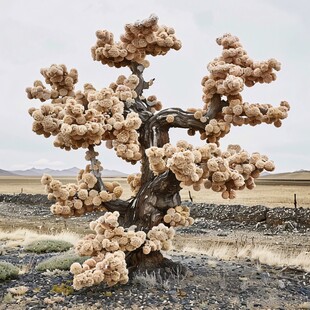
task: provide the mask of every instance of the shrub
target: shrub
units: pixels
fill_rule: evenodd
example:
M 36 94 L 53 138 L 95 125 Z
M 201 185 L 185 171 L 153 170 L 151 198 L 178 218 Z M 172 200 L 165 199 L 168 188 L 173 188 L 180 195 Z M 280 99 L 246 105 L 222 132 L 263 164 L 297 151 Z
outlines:
M 19 270 L 17 267 L 10 263 L 3 261 L 4 262 L 0 262 L 0 281 L 3 281 L 17 276 L 19 272 Z
M 73 294 L 74 290 L 72 286 L 73 285 L 64 284 L 66 283 L 62 283 L 58 285 L 53 285 L 51 292 L 64 295 L 67 296 Z
M 69 250 L 69 249 L 74 246 L 70 243 L 65 241 L 59 240 L 37 240 L 27 245 L 24 249 L 28 252 L 33 252 L 38 254 L 42 253 L 57 252 L 63 252 Z
M 180 287 L 185 277 L 182 273 L 181 269 L 177 267 L 175 274 L 171 272 L 170 274 L 166 269 L 167 274 L 161 274 L 160 270 L 150 272 L 150 274 L 148 271 L 136 273 L 133 279 L 133 283 L 148 288 L 158 288 L 162 289 L 169 290 L 173 287 Z
M 72 253 L 63 253 L 65 254 L 55 256 L 50 258 L 43 261 L 37 265 L 36 270 L 41 271 L 45 271 L 47 270 L 52 271 L 57 269 L 60 270 L 70 270 L 70 266 L 75 262 L 79 262 L 81 264 L 87 259 L 90 257 L 82 257 L 76 254 Z

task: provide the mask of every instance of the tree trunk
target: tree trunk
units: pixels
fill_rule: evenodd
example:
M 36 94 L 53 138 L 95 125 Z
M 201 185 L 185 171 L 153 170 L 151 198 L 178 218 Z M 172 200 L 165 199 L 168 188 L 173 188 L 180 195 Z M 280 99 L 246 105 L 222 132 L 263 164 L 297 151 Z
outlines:
M 146 156 L 145 150 L 153 146 L 160 147 L 169 142 L 169 130 L 171 127 L 186 128 L 201 132 L 205 132 L 205 127 L 211 119 L 221 112 L 222 108 L 227 105 L 226 101 L 221 100 L 220 95 L 215 95 L 212 99 L 207 113 L 203 122 L 195 118 L 193 112 L 188 112 L 178 108 L 171 108 L 163 110 L 155 114 L 151 113 L 148 101 L 142 97 L 143 90 L 148 88 L 149 84 L 144 81 L 143 74 L 144 67 L 139 64 L 132 64 L 131 69 L 133 74 L 138 75 L 140 82 L 136 89 L 138 95 L 134 104 L 126 108 L 126 114 L 133 111 L 139 114 L 142 121 L 142 125 L 139 129 L 139 136 L 140 148 L 142 153 L 141 168 L 141 187 L 136 197 L 126 202 L 118 200 L 104 204 L 109 211 L 113 211 L 118 210 L 124 218 L 122 225 L 128 227 L 132 225 L 136 225 L 138 229 L 147 231 L 160 223 L 167 210 L 180 204 L 181 200 L 179 192 L 181 190 L 180 183 L 172 172 L 168 170 L 160 175 L 156 175 L 150 170 L 148 157 Z M 174 121 L 169 124 L 166 120 L 168 115 L 174 115 Z
M 143 252 L 138 250 L 128 253 L 126 259 L 127 267 L 130 273 L 142 273 L 146 271 L 149 273 L 155 271 L 159 273 L 164 278 L 168 278 L 171 274 L 186 275 L 188 269 L 182 265 L 182 264 L 178 262 L 174 262 L 171 260 L 163 256 L 163 254 L 159 251 L 152 252 L 147 255 L 143 254 Z
M 104 206 L 110 211 L 119 211 L 121 216 L 120 220 L 120 224 L 125 227 L 129 227 L 135 225 L 137 229 L 147 232 L 153 227 L 162 222 L 167 210 L 181 204 L 180 191 L 181 190 L 180 183 L 176 178 L 173 172 L 168 170 L 158 175 L 156 175 L 150 170 L 148 158 L 145 153 L 147 149 L 153 146 L 158 147 L 162 147 L 169 142 L 169 131 L 170 127 L 187 128 L 201 132 L 205 132 L 205 127 L 211 119 L 215 117 L 228 102 L 222 101 L 220 95 L 215 95 L 212 99 L 204 122 L 197 120 L 192 112 L 187 112 L 177 108 L 171 108 L 163 110 L 155 114 L 151 113 L 149 103 L 142 95 L 143 90 L 148 88 L 149 84 L 144 81 L 142 74 L 144 67 L 138 64 L 136 64 L 131 67 L 132 72 L 139 77 L 140 82 L 136 89 L 138 96 L 135 100 L 135 104 L 131 105 L 125 105 L 125 113 L 135 112 L 139 114 L 142 124 L 138 131 L 140 147 L 142 155 L 141 166 L 141 187 L 136 196 L 126 201 L 121 200 L 117 200 L 104 203 Z M 181 266 L 164 257 L 160 251 L 152 252 L 147 255 L 143 254 L 142 247 L 132 252 L 127 253 L 126 260 L 129 271 L 138 270 L 164 269 L 168 268 L 173 272 L 186 272 Z M 98 171 L 98 184 L 100 190 L 105 188 Z M 172 115 L 174 118 L 173 122 L 166 121 L 168 115 Z

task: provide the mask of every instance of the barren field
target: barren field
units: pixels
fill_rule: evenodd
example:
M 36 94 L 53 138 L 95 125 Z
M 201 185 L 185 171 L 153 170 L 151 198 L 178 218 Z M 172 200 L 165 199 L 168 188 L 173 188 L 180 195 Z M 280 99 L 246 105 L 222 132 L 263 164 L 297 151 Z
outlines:
M 197 192 L 191 190 L 191 194 L 194 202 L 205 202 L 217 204 L 237 204 L 250 206 L 257 205 L 263 205 L 269 207 L 294 207 L 294 194 L 296 194 L 298 207 L 306 208 L 310 207 L 310 186 L 300 185 L 293 185 L 273 184 L 271 185 L 259 184 L 252 190 L 248 190 L 238 191 L 236 199 L 230 200 L 224 200 L 219 193 L 214 192 L 210 190 Z M 181 192 L 182 201 L 189 199 L 189 195 L 188 190 L 184 189 Z
M 0 260 L 15 264 L 20 270 L 18 278 L 0 283 L 0 310 L 17 309 L 111 309 L 184 310 L 217 309 L 248 310 L 283 310 L 310 309 L 310 228 L 299 226 L 297 217 L 293 216 L 277 223 L 270 223 L 270 213 L 279 210 L 275 207 L 294 207 L 294 194 L 297 194 L 297 204 L 299 211 L 308 215 L 310 203 L 310 179 L 289 179 L 284 175 L 278 178 L 268 178 L 259 179 L 256 189 L 240 191 L 235 200 L 223 200 L 220 194 L 207 190 L 196 192 L 191 189 L 182 189 L 181 194 L 182 201 L 187 201 L 192 197 L 194 204 L 192 209 L 195 223 L 192 227 L 180 229 L 174 241 L 174 249 L 168 253 L 168 257 L 188 270 L 187 275 L 173 274 L 163 279 L 159 273 L 134 274 L 127 285 L 110 288 L 103 285 L 65 294 L 53 291 L 53 287 L 71 287 L 72 275 L 67 271 L 57 271 L 38 272 L 35 267 L 41 262 L 53 256 L 62 257 L 60 253 L 33 254 L 24 252 L 24 247 L 28 240 L 59 238 L 75 243 L 78 238 L 89 231 L 89 222 L 98 217 L 97 213 L 75 218 L 64 219 L 50 215 L 48 204 L 37 202 L 32 205 L 22 201 L 22 195 L 14 195 L 21 198 L 21 203 L 7 200 L 0 203 Z M 44 188 L 40 182 L 40 177 L 0 177 L 0 194 L 44 194 Z M 214 208 L 241 208 L 260 205 L 251 209 L 250 216 L 257 217 L 257 222 L 230 221 L 237 215 L 231 210 L 226 210 L 225 216 L 216 217 L 214 210 L 210 209 L 211 218 L 199 210 L 198 204 L 215 204 Z M 125 178 L 107 179 L 107 181 L 118 181 L 124 188 L 123 198 L 128 199 L 132 195 Z M 9 292 L 24 287 L 28 290 L 22 295 L 13 295 Z M 261 221 L 259 211 L 263 206 L 271 208 Z M 74 177 L 60 177 L 63 183 L 75 182 Z M 304 215 L 300 215 L 301 222 L 305 223 Z M 287 209 L 293 215 L 296 210 Z M 220 204 L 227 206 L 216 206 Z
M 238 204 L 251 206 L 254 205 L 263 205 L 269 207 L 294 207 L 294 194 L 297 194 L 297 199 L 298 207 L 308 208 L 310 205 L 310 180 L 304 179 L 288 179 L 286 174 L 283 178 L 274 179 L 268 178 L 259 179 L 257 187 L 253 190 L 247 190 L 239 191 L 236 199 L 232 200 L 226 200 L 222 199 L 221 194 L 208 190 L 201 190 L 200 192 L 196 192 L 191 189 L 183 189 L 181 192 L 181 196 L 182 200 L 189 200 L 189 190 L 194 202 L 205 202 L 217 204 Z M 25 177 L 5 176 L 7 177 L 0 176 L 0 194 L 17 194 L 22 192 L 28 194 L 44 194 L 44 188 L 40 182 L 40 177 Z M 123 198 L 126 199 L 130 198 L 131 192 L 125 178 L 116 178 L 112 179 L 105 179 L 108 181 L 118 181 L 124 189 Z M 75 178 L 71 177 L 61 177 L 59 178 L 64 184 L 72 182 L 75 182 Z
M 41 177 L 17 176 L 0 176 L 0 194 L 17 194 L 21 193 L 30 194 L 45 194 L 44 187 L 40 181 Z M 124 199 L 130 198 L 131 193 L 129 186 L 126 181 L 126 178 L 107 178 L 106 181 L 115 181 L 119 182 L 124 189 Z M 77 182 L 75 177 L 54 177 L 59 180 L 64 184 Z
M 64 220 L 51 215 L 48 206 L 40 203 L 33 205 L 9 202 L 0 202 L 0 261 L 10 262 L 19 268 L 19 276 L 11 280 L 0 282 L 0 310 L 23 309 L 81 309 L 136 310 L 141 309 L 158 310 L 228 310 L 285 310 L 310 309 L 310 228 L 299 228 L 292 220 L 286 225 L 270 225 L 257 219 L 258 223 L 232 222 L 228 220 L 206 219 L 198 206 L 193 206 L 195 223 L 192 227 L 180 228 L 174 242 L 174 249 L 166 254 L 170 259 L 186 268 L 188 272 L 183 275 L 165 269 L 166 279 L 158 273 L 133 274 L 128 284 L 121 286 L 107 287 L 103 284 L 98 286 L 77 291 L 70 290 L 72 283 L 72 275 L 67 271 L 58 270 L 41 272 L 36 269 L 39 263 L 53 257 L 61 257 L 61 253 L 34 254 L 24 251 L 27 243 L 37 240 L 66 240 L 74 244 L 79 238 L 87 233 L 89 221 L 99 215 L 91 214 L 77 218 Z M 14 295 L 17 290 L 25 292 Z M 56 289 L 62 288 L 67 290 L 62 292 Z

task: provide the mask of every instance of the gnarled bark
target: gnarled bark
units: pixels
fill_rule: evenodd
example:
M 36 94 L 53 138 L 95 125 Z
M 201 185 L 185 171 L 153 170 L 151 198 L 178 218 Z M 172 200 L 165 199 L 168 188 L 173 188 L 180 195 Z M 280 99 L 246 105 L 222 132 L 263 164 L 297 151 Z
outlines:
M 215 118 L 217 114 L 221 112 L 222 108 L 227 105 L 226 101 L 221 100 L 221 96 L 217 94 L 213 96 L 206 115 L 206 120 L 203 122 L 194 117 L 194 113 L 183 110 L 179 108 L 171 108 L 165 109 L 155 114 L 150 112 L 150 107 L 147 100 L 142 97 L 143 90 L 149 88 L 149 83 L 145 82 L 143 76 L 144 67 L 140 64 L 136 63 L 132 63 L 130 67 L 133 74 L 137 75 L 139 79 L 139 83 L 135 90 L 138 94 L 134 104 L 125 105 L 126 114 L 133 111 L 139 114 L 142 121 L 142 125 L 139 129 L 139 141 L 142 154 L 141 169 L 142 177 L 141 181 L 142 185 L 137 195 L 133 198 L 127 201 L 117 200 L 104 203 L 104 206 L 110 211 L 119 211 L 123 219 L 122 224 L 126 226 L 136 225 L 140 229 L 147 231 L 161 222 L 166 210 L 181 203 L 179 192 L 181 188 L 180 183 L 171 171 L 167 171 L 159 175 L 154 175 L 149 166 L 149 161 L 145 153 L 145 150 L 153 146 L 160 147 L 169 142 L 169 128 L 186 128 L 201 132 L 205 132 L 205 127 L 211 119 Z M 95 174 L 98 180 L 97 185 L 101 191 L 105 188 L 101 178 L 100 173 L 98 170 Z M 166 119 L 168 115 L 174 116 L 173 122 L 168 123 Z M 91 162 L 92 166 L 95 164 Z
M 182 265 L 182 264 L 178 262 L 174 262 L 168 258 L 164 257 L 160 251 L 156 251 L 152 252 L 145 256 L 141 250 L 137 250 L 132 252 L 129 252 L 126 258 L 127 267 L 130 273 L 135 272 L 142 272 L 146 271 L 148 272 L 157 271 L 162 274 L 164 278 L 168 278 L 171 273 L 185 276 L 187 272 L 187 268 Z

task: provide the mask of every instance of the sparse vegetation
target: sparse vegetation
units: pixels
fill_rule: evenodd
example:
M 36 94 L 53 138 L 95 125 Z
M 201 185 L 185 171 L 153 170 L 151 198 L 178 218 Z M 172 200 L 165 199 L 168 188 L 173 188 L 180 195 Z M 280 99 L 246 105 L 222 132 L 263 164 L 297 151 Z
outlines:
M 28 287 L 24 286 L 15 286 L 17 287 L 12 287 L 8 289 L 8 292 L 12 294 L 14 296 L 20 296 L 25 294 L 29 289 Z
M 82 257 L 78 255 L 71 252 L 70 252 L 60 255 L 54 256 L 41 262 L 36 266 L 36 270 L 41 271 L 45 271 L 50 270 L 48 271 L 59 270 L 70 270 L 70 267 L 72 263 L 77 262 L 81 264 L 87 259 L 90 258 L 86 256 Z
M 219 259 L 228 260 L 249 259 L 260 264 L 265 264 L 270 266 L 286 268 L 291 268 L 310 272 L 310 253 L 307 251 L 300 251 L 288 252 L 287 249 L 281 250 L 275 250 L 272 246 L 247 244 L 242 245 L 232 244 L 220 244 L 215 242 L 207 247 L 197 248 L 196 246 L 184 245 L 183 251 L 187 252 L 207 255 Z
M 52 240 L 59 241 L 65 240 L 71 244 L 75 244 L 80 238 L 78 234 L 68 231 L 64 231 L 57 234 L 51 234 L 53 233 L 47 234 L 39 233 L 33 230 L 27 229 L 23 229 L 19 228 L 11 231 L 1 230 L 0 228 L 0 240 L 4 242 L 6 247 L 16 247 L 20 246 L 25 247 L 30 243 L 42 240 Z M 41 220 L 38 224 L 41 224 Z
M 19 268 L 10 263 L 3 261 L 1 262 L 0 263 L 0 281 L 2 281 L 13 278 L 17 276 L 19 272 Z
M 247 239 L 245 234 L 239 235 L 235 232 L 231 234 L 232 238 L 238 241 L 238 247 L 235 242 L 231 242 L 231 251 L 222 246 L 222 250 L 215 250 L 221 247 L 219 241 L 228 238 L 224 236 L 219 237 L 215 235 L 210 236 L 210 234 L 197 236 L 189 235 L 179 235 L 176 240 L 177 251 L 169 253 L 174 261 L 181 261 L 193 271 L 186 278 L 180 273 L 169 274 L 165 273 L 161 274 L 158 270 L 154 271 L 140 272 L 133 276 L 133 281 L 128 285 L 124 287 L 107 288 L 103 285 L 97 290 L 84 290 L 80 297 L 83 301 L 79 309 L 85 309 L 85 302 L 88 309 L 100 307 L 93 304 L 96 300 L 98 305 L 105 304 L 107 308 L 116 309 L 125 305 L 131 295 L 129 308 L 140 309 L 147 301 L 159 309 L 162 304 L 171 305 L 176 309 L 182 309 L 182 303 L 191 302 L 192 309 L 199 309 L 212 308 L 212 304 L 225 305 L 228 310 L 232 301 L 236 298 L 235 309 L 242 309 L 242 303 L 248 305 L 248 309 L 259 309 L 259 304 L 262 310 L 277 304 L 274 308 L 293 309 L 298 309 L 298 305 L 307 301 L 303 293 L 307 293 L 307 285 L 309 278 L 306 271 L 302 272 L 302 265 L 310 260 L 305 256 L 301 256 L 288 268 L 284 260 L 281 264 L 274 264 L 271 258 L 280 261 L 281 257 L 277 257 L 277 242 L 289 237 L 284 245 L 279 242 L 284 252 L 289 242 L 302 242 L 305 248 L 309 249 L 309 243 L 305 236 L 297 239 L 290 235 L 267 238 L 261 235 L 252 242 L 251 234 Z M 31 279 L 36 279 L 35 288 L 29 281 L 29 277 L 19 277 L 13 287 L 25 286 L 30 287 L 31 295 L 40 296 L 35 305 L 40 305 L 45 295 L 44 303 L 49 304 L 60 303 L 55 307 L 63 306 L 72 307 L 69 299 L 64 296 L 73 294 L 72 279 L 68 271 L 71 262 L 67 262 L 66 271 L 60 271 L 58 265 L 52 264 L 56 269 L 47 264 L 42 273 L 37 273 L 32 267 L 29 271 Z M 16 302 L 21 307 L 21 301 L 35 303 L 34 299 L 30 300 L 27 292 L 27 298 L 14 295 L 8 291 L 11 281 L 2 284 L 3 290 L 1 297 L 0 309 L 12 309 L 16 308 Z M 261 259 L 249 256 L 249 242 L 254 251 L 260 246 L 265 245 L 265 253 L 269 260 L 265 262 Z M 191 242 L 196 245 L 185 254 L 178 244 L 184 245 Z M 298 289 L 293 294 L 294 300 L 289 298 L 285 300 L 278 296 L 291 296 L 292 285 L 298 285 Z M 24 263 L 30 261 L 33 254 L 22 252 L 20 258 L 25 259 Z M 142 299 L 136 299 L 138 307 L 134 308 L 133 300 L 134 296 L 142 296 Z M 21 250 L 14 248 L 7 248 L 7 253 L 16 253 Z M 60 259 L 73 251 L 71 251 L 52 257 Z M 5 239 L 9 244 L 9 237 L 16 238 L 17 234 L 12 233 Z M 298 256 L 299 252 L 290 251 L 291 257 Z M 260 299 L 265 295 L 270 297 L 268 301 Z M 177 239 L 188 237 L 187 241 Z M 203 243 L 207 238 L 210 243 Z M 11 258 L 10 254 L 4 256 Z M 200 238 L 200 243 L 195 242 Z M 268 267 L 269 262 L 273 267 Z M 213 240 L 213 246 L 209 240 Z M 265 242 L 269 244 L 268 249 Z M 12 308 L 8 306 L 13 303 Z M 213 254 L 209 254 L 209 249 Z M 50 284 L 45 286 L 45 282 Z
M 184 280 L 186 276 L 182 274 L 180 270 L 178 270 L 175 272 L 167 273 L 164 275 L 158 270 L 159 271 L 154 271 L 150 272 L 146 271 L 135 274 L 133 280 L 133 284 L 140 285 L 144 287 L 149 289 L 154 288 L 156 288 L 168 290 L 174 288 L 181 288 L 182 286 L 182 280 Z
M 73 294 L 74 290 L 72 286 L 73 285 L 71 285 L 67 283 L 62 283 L 58 285 L 53 285 L 51 292 L 59 294 L 66 296 Z
M 5 294 L 2 300 L 2 303 L 5 304 L 9 304 L 13 302 L 14 300 L 14 298 L 12 294 L 8 292 L 8 293 Z
M 60 252 L 64 252 L 70 249 L 70 248 L 74 246 L 70 243 L 66 241 L 62 240 L 37 240 L 25 246 L 24 250 L 28 252 L 31 252 L 39 254 L 43 253 Z

